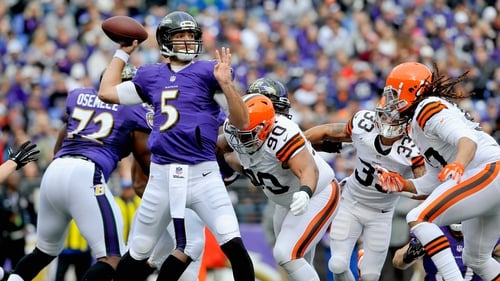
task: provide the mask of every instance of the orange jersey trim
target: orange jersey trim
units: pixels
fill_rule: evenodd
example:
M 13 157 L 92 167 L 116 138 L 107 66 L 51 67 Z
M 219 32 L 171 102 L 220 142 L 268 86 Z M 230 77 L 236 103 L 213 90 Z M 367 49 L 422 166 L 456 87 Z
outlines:
M 302 137 L 300 133 L 299 133 L 290 138 L 290 140 L 276 153 L 276 157 L 282 162 L 286 162 L 293 154 L 296 151 L 303 146 L 304 146 L 305 142 L 304 138 Z
M 425 160 L 423 156 L 421 155 L 418 156 L 411 159 L 411 167 L 414 168 L 422 166 L 425 164 Z
M 443 109 L 447 108 L 448 107 L 440 102 L 436 101 L 437 102 L 432 102 L 424 106 L 422 110 L 418 114 L 416 119 L 419 126 L 423 129 L 429 119 L 439 112 Z
M 455 204 L 463 199 L 473 195 L 487 187 L 498 175 L 500 171 L 500 160 L 499 162 L 491 163 L 478 173 L 472 177 L 446 191 L 442 194 L 431 204 L 425 208 L 417 219 L 419 221 L 433 222 L 436 218 Z
M 337 181 L 335 179 L 331 184 L 333 192 L 326 205 L 311 221 L 295 245 L 292 251 L 292 259 L 298 259 L 303 257 L 307 249 L 313 241 L 315 237 L 319 234 L 320 230 L 330 221 L 329 219 L 333 214 L 337 207 L 340 199 L 340 187 Z
M 345 128 L 345 132 L 347 136 L 351 137 L 352 136 L 353 120 L 354 115 L 347 123 Z

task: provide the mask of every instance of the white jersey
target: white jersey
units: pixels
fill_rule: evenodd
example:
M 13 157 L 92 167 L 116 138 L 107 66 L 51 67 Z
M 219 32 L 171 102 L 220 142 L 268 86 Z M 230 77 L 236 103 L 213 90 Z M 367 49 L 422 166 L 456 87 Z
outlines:
M 398 173 L 405 178 L 413 178 L 412 168 L 424 164 L 424 160 L 416 146 L 410 138 L 405 136 L 398 140 L 390 147 L 384 147 L 381 143 L 378 129 L 375 122 L 375 111 L 362 110 L 356 113 L 347 125 L 347 132 L 351 137 L 353 145 L 357 151 L 357 158 L 354 171 L 349 177 L 346 182 L 342 196 L 347 199 L 380 210 L 392 210 L 397 202 L 399 195 L 383 193 L 381 187 L 378 183 L 378 179 L 375 168 L 377 165 L 385 168 L 390 171 Z
M 485 163 L 492 163 L 500 160 L 500 147 L 493 137 L 483 131 L 477 122 L 473 121 L 470 116 L 456 105 L 438 97 L 430 97 L 419 103 L 417 107 L 411 123 L 410 135 L 417 145 L 419 149 L 426 158 L 427 163 L 426 167 L 429 177 L 435 177 L 442 169 L 445 165 L 454 161 L 457 153 L 457 145 L 460 138 L 467 137 L 473 140 L 477 143 L 477 150 L 473 159 L 466 168 L 469 170 L 484 166 Z M 416 180 L 414 182 L 419 193 L 431 193 L 429 192 L 441 182 L 433 181 L 435 185 L 428 185 L 431 180 L 422 179 Z
M 447 240 L 439 237 L 443 234 L 436 227 L 462 222 L 462 232 L 464 237 L 463 258 L 467 265 L 484 280 L 498 280 L 499 268 L 499 263 L 491 263 L 491 256 L 492 250 L 498 239 L 500 231 L 500 202 L 499 198 L 500 190 L 500 147 L 490 135 L 482 131 L 478 124 L 472 120 L 456 105 L 441 98 L 435 97 L 428 97 L 419 103 L 412 118 L 410 135 L 426 159 L 426 174 L 422 177 L 412 180 L 419 194 L 430 194 L 426 199 L 408 213 L 406 217 L 407 222 L 423 221 L 410 229 L 424 246 L 427 253 L 434 253 L 433 259 L 439 251 L 439 257 L 436 266 L 441 273 L 448 272 L 461 279 L 461 274 L 458 268 L 453 269 L 447 266 L 444 261 L 453 259 Z M 466 166 L 459 182 L 452 179 L 447 179 L 442 182 L 436 177 L 445 165 L 453 163 L 456 159 L 458 143 L 461 138 L 468 138 L 477 144 L 472 161 Z
M 308 149 L 313 156 L 319 171 L 319 175 L 315 193 L 319 192 L 323 189 L 330 186 L 335 177 L 333 170 L 325 160 L 314 150 L 297 124 L 285 117 L 280 115 L 276 115 L 276 120 L 271 133 L 258 151 L 251 155 L 247 154 L 238 154 L 244 173 L 252 182 L 256 186 L 262 187 L 264 192 L 268 198 L 278 204 L 288 208 L 292 202 L 292 197 L 293 193 L 299 191 L 300 183 L 299 178 L 288 167 L 284 167 L 284 162 L 291 158 L 303 149 Z M 224 132 L 226 139 L 231 138 L 228 133 Z

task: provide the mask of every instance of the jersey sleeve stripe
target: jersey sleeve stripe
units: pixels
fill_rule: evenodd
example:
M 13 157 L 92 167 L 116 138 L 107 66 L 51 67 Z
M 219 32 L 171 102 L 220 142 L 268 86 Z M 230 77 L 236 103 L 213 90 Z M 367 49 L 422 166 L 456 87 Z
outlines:
M 447 108 L 446 105 L 445 105 L 440 102 L 436 101 L 428 104 L 424 106 L 418 115 L 416 119 L 419 126 L 423 129 L 429 119 L 439 112 L 443 109 Z
M 291 156 L 294 152 L 305 144 L 305 140 L 304 139 L 300 133 L 299 133 L 290 138 L 289 141 L 276 153 L 276 157 L 282 162 L 286 162 Z
M 421 213 L 417 221 L 425 221 L 432 222 L 445 211 L 452 207 L 456 203 L 467 197 L 471 196 L 489 186 L 489 184 L 495 180 L 500 172 L 500 161 L 494 163 L 488 164 L 485 168 L 475 175 L 470 178 L 451 188 L 439 196 L 434 202 L 434 203 L 426 207 Z
M 317 213 L 304 230 L 301 236 L 295 245 L 292 251 L 292 259 L 296 259 L 304 257 L 305 253 L 309 248 L 314 240 L 314 238 L 318 236 L 322 229 L 326 227 L 334 213 L 340 200 L 340 187 L 337 181 L 335 180 L 330 184 L 332 189 L 332 193 L 328 201 L 321 210 Z
M 346 127 L 345 129 L 346 133 L 348 136 L 352 136 L 353 120 L 354 117 L 352 117 L 348 122 Z
M 411 159 L 411 167 L 414 168 L 424 165 L 425 161 L 423 156 L 421 155 L 418 156 Z

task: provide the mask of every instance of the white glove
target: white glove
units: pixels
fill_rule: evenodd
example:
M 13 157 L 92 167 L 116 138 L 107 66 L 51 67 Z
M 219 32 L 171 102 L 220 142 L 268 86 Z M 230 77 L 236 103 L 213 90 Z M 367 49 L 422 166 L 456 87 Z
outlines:
M 290 209 L 293 215 L 297 216 L 303 214 L 307 209 L 310 197 L 309 196 L 306 191 L 298 191 L 293 194 L 292 204 L 290 205 Z

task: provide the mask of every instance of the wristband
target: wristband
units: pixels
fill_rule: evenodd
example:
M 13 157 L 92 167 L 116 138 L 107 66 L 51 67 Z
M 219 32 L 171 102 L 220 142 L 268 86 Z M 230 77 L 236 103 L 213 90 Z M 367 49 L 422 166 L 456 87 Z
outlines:
M 313 193 L 312 189 L 308 186 L 306 185 L 302 185 L 299 189 L 299 191 L 303 191 L 307 193 L 310 199 L 312 197 Z
M 127 63 L 130 56 L 129 54 L 128 54 L 124 51 L 120 49 L 119 49 L 117 50 L 116 50 L 113 56 L 114 57 L 118 58 L 124 62 L 125 63 Z

